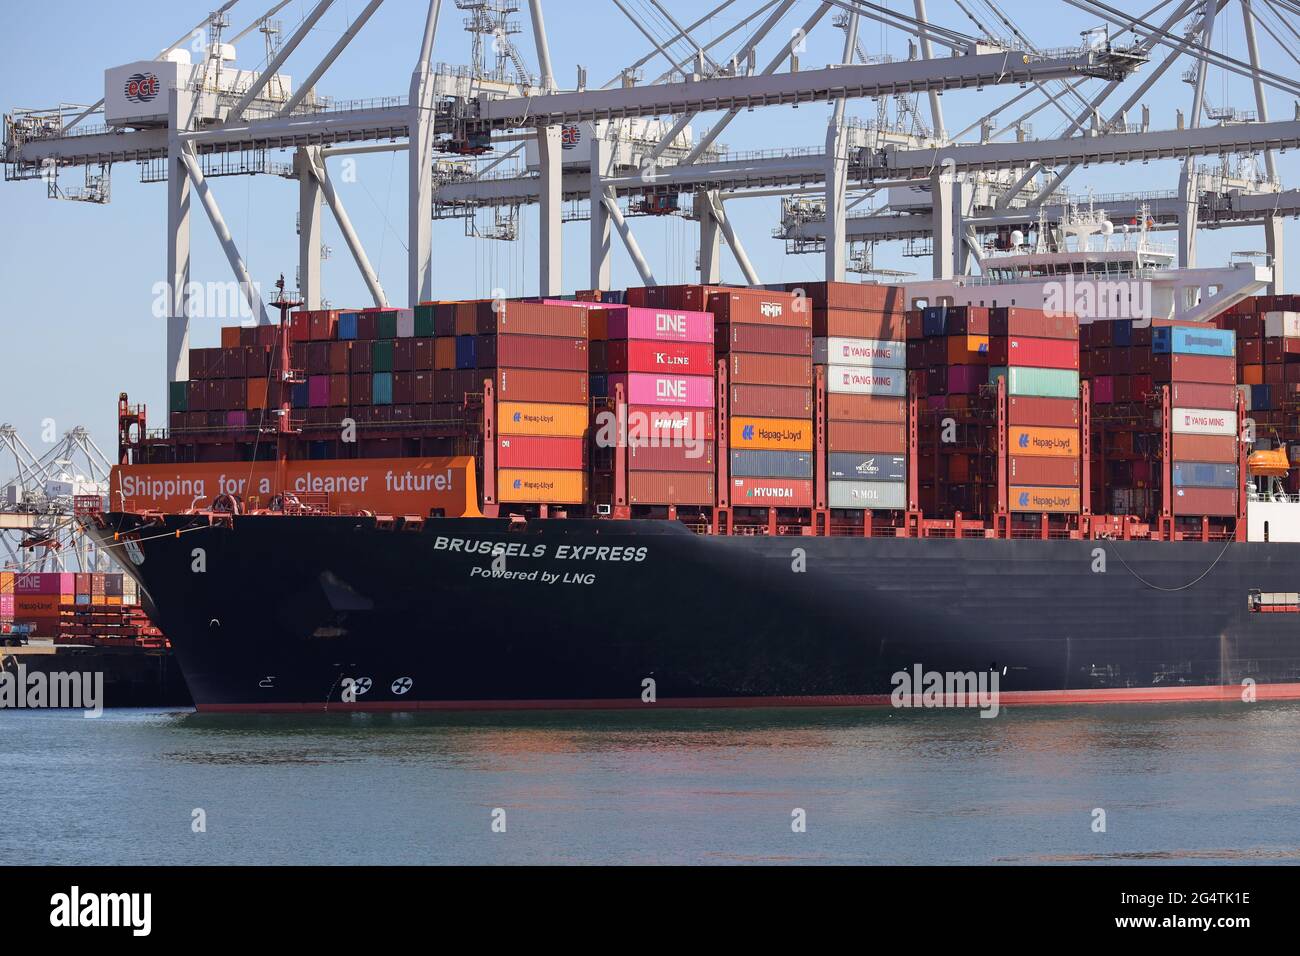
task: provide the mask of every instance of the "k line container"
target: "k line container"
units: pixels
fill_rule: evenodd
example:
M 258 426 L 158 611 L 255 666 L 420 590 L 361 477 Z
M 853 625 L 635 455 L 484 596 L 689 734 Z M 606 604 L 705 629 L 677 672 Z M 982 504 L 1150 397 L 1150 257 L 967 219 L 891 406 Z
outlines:
M 587 490 L 585 470 L 548 470 L 499 468 L 497 476 L 498 498 L 501 502 L 560 504 L 579 504 L 585 502 Z
M 1237 436 L 1237 420 L 1235 410 L 1207 409 L 1174 407 L 1171 411 L 1171 430 L 1177 434 L 1186 434 L 1228 436 Z
M 730 445 L 733 450 L 811 451 L 813 447 L 812 422 L 804 419 L 741 417 L 732 416 L 731 421 Z
M 788 418 L 810 418 L 812 414 L 812 389 L 781 386 L 749 385 L 730 385 L 730 415 Z
M 907 365 L 906 343 L 902 341 L 837 337 L 820 337 L 814 340 L 813 357 L 815 363 L 873 368 L 891 368 L 904 369 Z
M 847 481 L 833 480 L 827 482 L 828 504 L 830 508 L 860 510 L 900 510 L 907 508 L 907 483 L 903 481 Z
M 628 473 L 628 501 L 634 505 L 712 505 L 715 500 L 715 475 L 711 472 L 697 472 L 683 473 L 640 471 Z
M 691 343 L 712 343 L 716 339 L 713 313 L 623 306 L 609 309 L 607 313 L 607 335 L 612 340 L 625 339 Z
M 1009 508 L 1012 512 L 1025 513 L 1078 513 L 1081 506 L 1081 493 L 1079 487 L 1044 487 L 1015 485 L 1009 487 Z
M 883 453 L 833 452 L 827 455 L 827 477 L 831 480 L 900 482 L 907 480 L 907 458 L 903 455 Z
M 854 452 L 873 451 L 877 453 L 902 454 L 907 450 L 907 438 L 906 429 L 903 425 L 891 423 L 840 421 L 831 420 L 827 425 L 827 449 L 831 452 Z
M 741 477 L 733 476 L 729 484 L 731 505 L 737 507 L 764 507 L 807 508 L 812 506 L 813 494 L 813 482 L 809 480 L 762 477 Z
M 497 468 L 516 469 L 542 469 L 581 470 L 585 465 L 585 440 L 580 437 L 553 437 L 510 435 L 500 435 L 498 439 Z
M 714 375 L 714 351 L 711 343 L 681 343 L 635 340 L 610 340 L 606 346 L 606 370 L 611 373 L 628 372 L 656 374 L 710 376 Z
M 739 384 L 775 385 L 801 387 L 809 387 L 812 383 L 812 362 L 810 357 L 773 355 L 761 353 L 746 353 L 732 352 L 729 357 L 730 381 Z
M 588 410 L 586 404 L 578 405 L 547 403 L 532 403 L 502 402 L 498 404 L 497 427 L 499 435 L 514 435 L 548 437 L 583 437 L 589 428 Z
M 827 367 L 826 380 L 828 393 L 869 395 L 901 397 L 906 395 L 906 370 L 894 368 L 864 368 L 848 366 L 831 365 Z
M 1072 370 L 1012 366 L 996 366 L 989 369 L 989 384 L 996 384 L 999 377 L 1007 378 L 1007 396 L 1017 396 L 1076 399 L 1079 394 L 1079 372 Z
M 1171 464 L 1173 484 L 1175 488 L 1183 487 L 1190 488 L 1238 488 L 1238 467 L 1234 464 L 1203 462 L 1180 462 L 1176 461 Z
M 712 442 L 700 440 L 687 443 L 655 446 L 635 445 L 627 448 L 627 466 L 630 471 L 693 472 L 714 471 L 716 464 Z
M 736 477 L 769 477 L 799 479 L 811 479 L 813 475 L 813 457 L 811 453 L 800 452 L 747 450 L 731 451 L 731 476 Z
M 711 377 L 667 374 L 630 373 L 608 375 L 608 391 L 612 396 L 616 385 L 624 384 L 627 404 L 638 405 L 697 407 L 712 407 L 715 403 L 714 381 Z
M 1081 452 L 1080 433 L 1077 428 L 1053 428 L 1017 425 L 1008 427 L 1008 451 L 1014 455 L 1028 457 L 1072 457 L 1077 459 Z

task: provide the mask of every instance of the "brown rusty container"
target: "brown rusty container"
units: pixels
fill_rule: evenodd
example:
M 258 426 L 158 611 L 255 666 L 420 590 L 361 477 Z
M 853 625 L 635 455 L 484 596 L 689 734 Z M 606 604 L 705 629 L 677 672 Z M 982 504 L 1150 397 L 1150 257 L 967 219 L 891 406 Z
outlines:
M 1017 425 L 1069 428 L 1078 428 L 1080 423 L 1080 401 L 1073 399 L 1012 396 L 1007 398 L 1008 424 Z
M 841 337 L 901 341 L 906 338 L 906 317 L 904 312 L 884 312 L 838 309 L 814 309 L 812 316 L 813 334 L 818 337 Z
M 1172 511 L 1177 516 L 1231 516 L 1237 513 L 1239 489 L 1181 488 L 1174 490 L 1172 497 Z
M 756 353 L 768 353 L 792 356 L 812 355 L 812 336 L 811 329 L 777 326 L 732 324 L 718 326 L 714 340 L 720 353 L 730 351 Z
M 496 370 L 497 396 L 498 401 L 512 401 L 575 404 L 585 404 L 588 400 L 588 376 L 586 372 L 578 372 L 501 368 Z M 463 378 L 455 383 L 465 391 L 478 391 L 482 389 L 466 385 L 468 381 Z M 469 370 L 473 382 L 477 382 L 479 373 Z
M 812 415 L 812 389 L 770 385 L 735 384 L 730 386 L 730 413 L 734 416 L 752 416 L 794 418 L 806 418 Z
M 1054 486 L 1078 487 L 1080 483 L 1080 464 L 1078 458 L 1058 458 L 1011 456 L 1008 465 L 1010 483 L 1018 485 Z
M 809 387 L 812 383 L 812 357 L 733 352 L 729 355 L 729 369 L 730 381 L 737 384 L 773 385 L 799 387 Z
M 900 424 L 833 420 L 827 423 L 827 450 L 831 452 L 874 452 L 896 454 L 905 453 L 907 446 L 906 428 Z
M 715 475 L 711 472 L 677 472 L 637 471 L 628 474 L 628 503 L 635 505 L 712 505 L 715 500 Z
M 1171 436 L 1172 448 L 1172 457 L 1174 461 L 1186 461 L 1228 463 L 1235 463 L 1238 459 L 1238 441 L 1235 435 L 1220 436 L 1208 435 L 1174 434 Z
M 827 416 L 830 421 L 859 421 L 897 423 L 902 424 L 906 422 L 907 404 L 906 399 L 866 395 L 857 395 L 830 393 L 827 397 Z

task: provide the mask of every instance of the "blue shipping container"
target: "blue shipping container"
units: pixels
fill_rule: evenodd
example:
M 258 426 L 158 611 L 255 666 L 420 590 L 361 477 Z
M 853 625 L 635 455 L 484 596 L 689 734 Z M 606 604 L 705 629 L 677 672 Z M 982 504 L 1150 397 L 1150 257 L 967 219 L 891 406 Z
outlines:
M 387 405 L 392 404 L 392 373 L 387 372 L 373 373 L 372 392 L 372 404 L 379 405 Z
M 1251 410 L 1273 410 L 1272 397 L 1272 391 L 1270 386 L 1266 384 L 1248 386 L 1251 388 L 1250 397 L 1250 406 Z
M 1234 331 L 1209 328 L 1169 327 L 1160 327 L 1153 330 L 1152 351 L 1156 354 L 1182 354 L 1221 357 L 1235 357 L 1236 336 Z
M 841 453 L 829 453 L 827 477 L 834 480 L 875 481 L 907 481 L 907 460 L 905 456 L 886 454 L 860 453 Z
M 340 313 L 337 332 L 339 340 L 353 340 L 357 339 L 358 329 L 358 313 Z
M 1132 332 L 1133 324 L 1131 320 L 1113 320 L 1113 345 L 1117 347 L 1130 347 L 1132 343 Z
M 456 337 L 456 369 L 472 369 L 476 367 L 476 337 L 472 335 L 461 335 Z
M 310 406 L 310 400 L 309 387 L 307 382 L 293 384 L 291 391 L 291 403 L 294 408 L 306 408 Z
M 1238 477 L 1237 465 L 1228 464 L 1187 462 L 1173 462 L 1172 467 L 1173 481 L 1174 487 L 1197 488 L 1228 489 L 1237 487 Z
M 773 451 L 763 450 L 738 450 L 731 453 L 731 472 L 734 477 L 752 477 L 802 479 L 811 479 L 813 475 L 812 455 L 804 452 Z
M 608 397 L 608 377 L 604 374 L 594 375 L 589 375 L 589 388 L 592 396 L 603 398 Z
M 922 313 L 923 336 L 928 337 L 939 337 L 945 334 L 947 306 L 931 306 L 925 308 Z

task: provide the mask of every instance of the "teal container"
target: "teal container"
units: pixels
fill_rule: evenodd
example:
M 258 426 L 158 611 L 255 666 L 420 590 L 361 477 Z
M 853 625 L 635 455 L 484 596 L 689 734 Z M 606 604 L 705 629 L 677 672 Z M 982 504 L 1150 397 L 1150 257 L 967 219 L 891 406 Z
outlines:
M 989 384 L 995 384 L 1000 377 L 1008 377 L 1007 392 L 1009 396 L 1077 399 L 1079 392 L 1079 372 L 1075 370 L 1052 369 L 1018 366 L 989 368 Z
M 392 405 L 392 372 L 377 372 L 373 374 L 372 391 L 372 405 Z
M 189 381 L 170 382 L 169 389 L 169 412 L 188 412 Z
M 434 313 L 434 305 L 421 305 L 414 308 L 414 337 L 431 337 L 435 336 Z
M 380 340 L 372 343 L 372 372 L 392 372 L 394 359 L 394 344 L 392 340 Z
M 393 339 L 397 337 L 397 312 L 393 311 L 379 313 L 377 323 L 377 338 L 382 339 Z

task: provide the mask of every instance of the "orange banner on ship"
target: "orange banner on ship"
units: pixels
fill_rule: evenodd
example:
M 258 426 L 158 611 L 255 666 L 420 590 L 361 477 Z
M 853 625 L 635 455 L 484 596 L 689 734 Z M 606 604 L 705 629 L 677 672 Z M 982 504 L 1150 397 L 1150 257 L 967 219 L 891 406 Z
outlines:
M 428 516 L 437 512 L 449 517 L 479 516 L 474 460 L 468 456 L 460 457 L 292 461 L 288 464 L 287 490 L 309 504 L 322 505 L 332 512 L 370 511 L 376 514 Z M 162 465 L 116 465 L 110 473 L 110 510 L 177 512 L 206 507 L 221 493 L 240 496 L 246 509 L 265 508 L 276 491 L 274 462 L 233 462 Z

